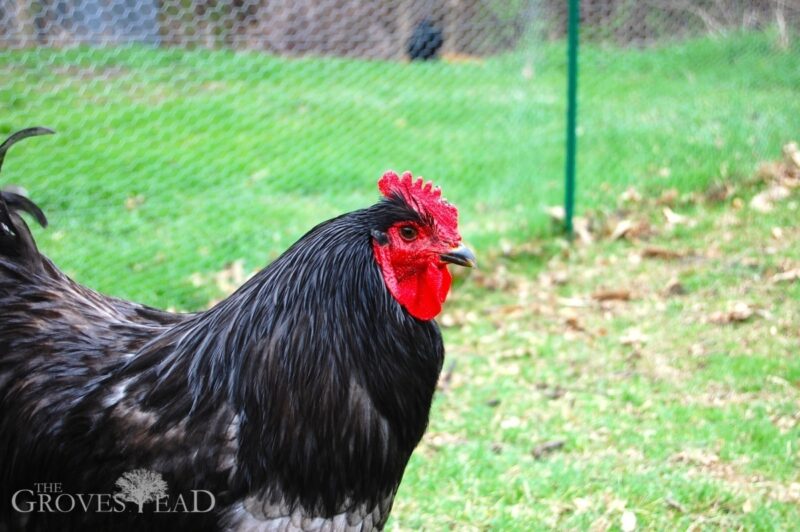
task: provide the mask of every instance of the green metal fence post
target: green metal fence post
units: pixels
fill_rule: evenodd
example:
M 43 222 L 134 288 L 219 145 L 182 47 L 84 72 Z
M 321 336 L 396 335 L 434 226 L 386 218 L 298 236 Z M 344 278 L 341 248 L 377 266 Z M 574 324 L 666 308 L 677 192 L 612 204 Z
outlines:
M 576 159 L 577 140 L 576 135 L 577 111 L 577 94 L 579 27 L 580 12 L 579 7 L 579 0 L 569 0 L 568 17 L 568 50 L 567 125 L 565 176 L 565 227 L 570 238 L 573 233 L 573 222 L 575 195 Z

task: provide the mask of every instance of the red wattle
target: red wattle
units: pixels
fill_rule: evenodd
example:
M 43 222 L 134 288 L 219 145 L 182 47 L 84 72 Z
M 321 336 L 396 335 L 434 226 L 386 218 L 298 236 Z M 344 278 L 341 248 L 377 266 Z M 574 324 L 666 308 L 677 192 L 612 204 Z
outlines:
M 434 318 L 441 312 L 442 306 L 448 294 L 452 280 L 451 275 L 446 265 L 429 262 L 427 267 L 400 269 L 393 266 L 390 257 L 389 246 L 384 246 L 374 243 L 373 248 L 376 259 L 381 269 L 387 287 L 396 300 L 413 316 L 421 320 L 430 320 Z

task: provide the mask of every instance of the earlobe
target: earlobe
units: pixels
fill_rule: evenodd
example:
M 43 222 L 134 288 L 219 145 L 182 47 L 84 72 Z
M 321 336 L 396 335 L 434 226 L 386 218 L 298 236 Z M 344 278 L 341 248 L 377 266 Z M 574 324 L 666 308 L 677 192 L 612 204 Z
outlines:
M 383 246 L 389 243 L 388 235 L 384 232 L 377 230 L 372 229 L 371 234 L 377 244 Z

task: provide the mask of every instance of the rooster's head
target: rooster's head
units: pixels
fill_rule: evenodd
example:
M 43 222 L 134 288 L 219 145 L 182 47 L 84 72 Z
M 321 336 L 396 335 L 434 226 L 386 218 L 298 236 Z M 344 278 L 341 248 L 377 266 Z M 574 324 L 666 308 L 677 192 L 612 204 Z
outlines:
M 391 171 L 384 174 L 377 184 L 386 201 L 403 203 L 408 210 L 409 216 L 393 222 L 386 230 L 373 231 L 373 250 L 387 287 L 395 299 L 413 316 L 422 320 L 431 320 L 440 312 L 451 285 L 451 277 L 447 267 L 447 263 L 470 267 L 475 266 L 475 258 L 471 251 L 462 245 L 458 227 L 458 210 L 441 196 L 441 190 L 420 178 L 414 181 L 411 172 L 405 172 L 401 177 Z

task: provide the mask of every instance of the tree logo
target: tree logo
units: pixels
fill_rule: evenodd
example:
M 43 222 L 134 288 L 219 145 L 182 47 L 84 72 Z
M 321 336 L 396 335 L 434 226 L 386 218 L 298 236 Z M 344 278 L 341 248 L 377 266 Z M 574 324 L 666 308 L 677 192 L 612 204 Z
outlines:
M 116 494 L 123 500 L 137 504 L 139 509 L 139 513 L 143 513 L 143 505 L 148 502 L 154 502 L 161 498 L 166 497 L 168 487 L 166 482 L 160 473 L 141 468 L 124 473 L 115 483 L 120 491 Z

